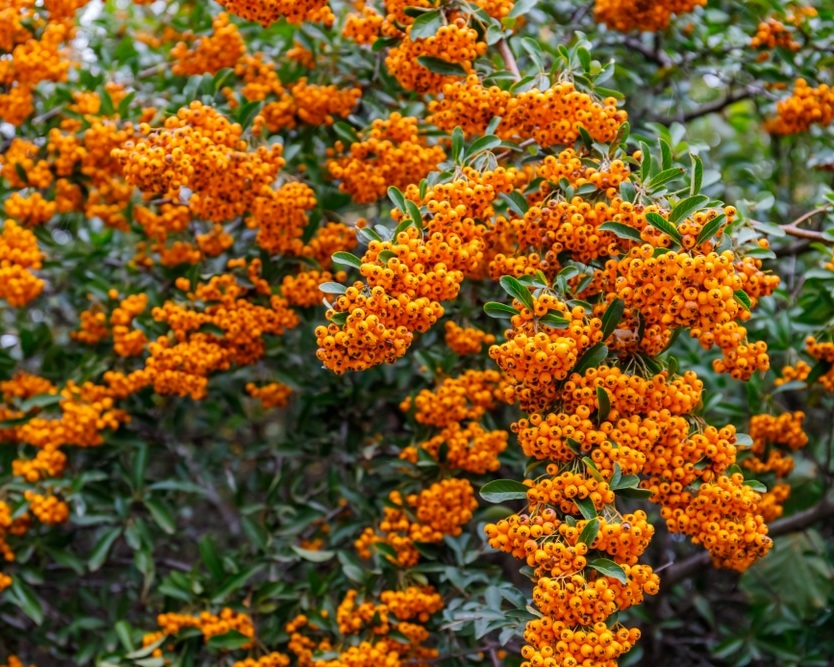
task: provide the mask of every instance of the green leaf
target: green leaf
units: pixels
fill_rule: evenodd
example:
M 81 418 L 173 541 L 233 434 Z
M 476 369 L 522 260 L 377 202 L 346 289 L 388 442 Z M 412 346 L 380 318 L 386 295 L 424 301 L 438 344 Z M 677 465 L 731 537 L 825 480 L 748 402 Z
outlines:
M 614 579 L 618 581 L 623 585 L 627 584 L 627 580 L 625 572 L 621 565 L 609 559 L 603 558 L 598 558 L 588 563 L 588 566 L 606 576 Z
M 232 630 L 222 635 L 218 635 L 212 636 L 207 642 L 208 649 L 219 650 L 233 650 L 240 649 L 252 643 L 252 639 L 235 630 Z
M 690 182 L 690 196 L 696 195 L 701 190 L 703 179 L 703 164 L 701 159 L 698 155 L 691 154 L 690 156 L 692 164 L 692 172 Z
M 720 214 L 720 215 L 707 222 L 702 228 L 696 240 L 696 245 L 700 245 L 713 237 L 724 223 L 726 218 L 726 214 Z
M 110 528 L 102 534 L 96 542 L 92 550 L 88 559 L 88 567 L 91 572 L 99 570 L 105 561 L 110 550 L 113 544 L 122 532 L 122 527 Z
M 389 199 L 390 199 L 397 209 L 403 213 L 406 213 L 406 206 L 404 194 L 395 186 L 390 186 L 387 191 Z
M 493 150 L 501 145 L 502 140 L 496 136 L 491 135 L 489 136 L 484 136 L 474 141 L 466 152 L 465 159 L 470 159 L 482 152 Z
M 337 294 L 341 295 L 346 293 L 347 287 L 341 283 L 331 282 L 323 282 L 319 287 L 320 291 L 326 294 Z
M 360 142 L 361 140 L 356 131 L 350 124 L 344 121 L 339 121 L 333 124 L 333 129 L 341 141 L 349 146 L 349 145 Z
M 353 268 L 360 269 L 362 265 L 361 260 L 351 253 L 344 251 L 338 251 L 331 256 L 334 263 Z
M 606 390 L 599 385 L 596 389 L 598 407 L 597 418 L 598 422 L 602 422 L 606 420 L 610 412 L 611 405 L 610 402 L 610 398 Z
M 13 601 L 37 626 L 41 625 L 44 619 L 44 614 L 42 605 L 40 601 L 29 586 L 24 582 L 20 576 L 16 576 L 12 578 L 12 583 L 10 589 L 13 595 Z
M 597 343 L 586 351 L 579 359 L 574 367 L 573 372 L 582 374 L 589 368 L 598 366 L 606 360 L 609 352 L 608 348 L 602 343 Z
M 676 224 L 687 218 L 700 209 L 710 201 L 710 198 L 704 195 L 694 195 L 677 203 L 672 210 L 669 216 L 669 222 Z
M 623 300 L 619 298 L 615 298 L 609 305 L 606 310 L 601 319 L 602 325 L 601 329 L 602 333 L 602 340 L 605 341 L 616 329 L 624 314 L 625 308 L 625 304 Z
M 646 184 L 647 189 L 654 190 L 682 175 L 684 172 L 684 168 L 673 168 L 662 171 L 651 178 L 649 180 Z
M 652 173 L 654 165 L 650 149 L 647 143 L 641 142 L 642 158 L 640 175 L 643 182 L 647 182 L 647 181 Z
M 598 482 L 603 482 L 605 481 L 596 465 L 590 457 L 586 456 L 581 459 L 586 468 L 588 473 Z
M 634 241 L 639 243 L 643 243 L 643 240 L 638 230 L 623 223 L 609 221 L 600 225 L 599 230 L 613 233 L 620 238 Z
M 823 359 L 819 361 L 814 365 L 805 381 L 809 386 L 821 377 L 827 374 L 832 368 L 832 363 Z
M 734 292 L 734 298 L 745 310 L 750 311 L 752 308 L 752 304 L 750 298 L 747 293 L 743 290 L 738 290 Z
M 566 329 L 570 324 L 571 321 L 553 312 L 550 312 L 538 319 L 539 323 L 555 329 Z
M 751 436 L 745 433 L 735 433 L 735 444 L 737 447 L 748 448 L 753 446 L 754 442 Z
M 641 488 L 622 488 L 616 493 L 621 497 L 642 500 L 647 500 L 652 496 L 652 492 L 650 490 Z
M 480 490 L 480 495 L 485 501 L 493 503 L 498 503 L 510 500 L 517 500 L 526 499 L 529 487 L 519 481 L 507 479 L 489 481 Z
M 421 56 L 417 58 L 417 62 L 422 66 L 434 73 L 447 76 L 454 76 L 463 78 L 467 75 L 466 71 L 460 64 L 450 62 L 431 56 Z
M 598 517 L 595 517 L 586 524 L 579 536 L 578 542 L 591 546 L 595 540 L 599 532 L 600 526 L 600 522 Z
M 422 228 L 423 218 L 418 205 L 414 202 L 410 200 L 406 200 L 406 210 L 408 215 L 418 228 Z
M 499 281 L 499 283 L 506 293 L 513 297 L 525 306 L 530 312 L 534 312 L 534 301 L 532 295 L 529 290 L 525 287 L 515 278 L 511 276 L 503 276 Z
M 212 599 L 212 604 L 217 604 L 222 603 L 229 594 L 243 587 L 248 581 L 252 577 L 266 567 L 266 563 L 258 563 L 230 577 L 222 587 L 216 591 Z
M 306 549 L 293 545 L 292 550 L 302 558 L 311 562 L 320 563 L 325 562 L 331 559 L 336 555 L 334 551 L 324 550 L 314 550 Z
M 592 500 L 587 497 L 583 499 L 577 497 L 573 499 L 577 506 L 582 516 L 587 520 L 591 520 L 597 517 L 597 512 Z
M 421 13 L 414 21 L 411 26 L 410 33 L 410 37 L 411 41 L 416 41 L 417 39 L 433 37 L 443 25 L 443 14 L 440 9 Z
M 526 198 L 519 191 L 514 191 L 507 195 L 502 195 L 502 197 L 508 204 L 511 210 L 517 214 L 518 216 L 523 218 L 529 209 L 529 203 Z
M 508 319 L 515 315 L 521 314 L 519 310 L 508 305 L 498 302 L 487 302 L 484 306 L 484 311 L 489 317 L 499 319 Z
M 134 647 L 129 623 L 124 620 L 120 620 L 115 624 L 114 629 L 119 640 L 125 650 L 129 652 L 134 650 Z
M 22 401 L 18 406 L 20 411 L 27 412 L 35 408 L 41 408 L 53 406 L 59 404 L 62 399 L 63 401 L 61 394 L 39 394 Z
M 157 525 L 165 532 L 170 535 L 176 533 L 176 523 L 170 509 L 162 502 L 154 498 L 145 498 L 144 503 Z
M 659 144 L 661 151 L 661 167 L 662 171 L 667 171 L 672 169 L 673 155 L 672 149 L 668 142 L 662 138 L 659 140 Z
M 224 569 L 219 555 L 217 551 L 217 547 L 213 540 L 209 534 L 205 534 L 199 540 L 198 545 L 201 557 L 209 572 L 213 578 L 218 580 L 222 578 L 224 574 Z
M 749 487 L 753 490 L 758 493 L 763 494 L 767 492 L 767 487 L 761 482 L 757 480 L 745 480 L 742 485 Z
M 452 133 L 452 144 L 451 159 L 455 164 L 459 164 L 463 160 L 465 136 L 460 126 L 456 126 Z
M 638 476 L 633 474 L 625 475 L 621 474 L 620 479 L 614 484 L 613 477 L 609 487 L 615 491 L 640 488 L 639 487 L 640 480 Z
M 683 240 L 681 234 L 674 225 L 655 212 L 650 212 L 646 213 L 646 221 L 652 226 L 668 236 L 679 245 L 681 245 Z

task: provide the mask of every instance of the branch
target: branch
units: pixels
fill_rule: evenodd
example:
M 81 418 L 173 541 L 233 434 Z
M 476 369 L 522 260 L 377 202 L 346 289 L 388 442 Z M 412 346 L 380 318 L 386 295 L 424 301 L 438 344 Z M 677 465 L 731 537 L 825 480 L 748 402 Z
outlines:
M 497 48 L 504 62 L 507 69 L 514 75 L 515 81 L 520 81 L 522 78 L 515 58 L 506 38 L 502 38 L 497 43 Z
M 805 221 L 821 213 L 826 213 L 831 210 L 831 203 L 824 206 L 810 211 L 782 227 L 786 234 L 796 237 L 817 241 L 822 241 L 826 240 L 824 235 L 820 232 L 809 230 L 800 229 L 799 225 Z
M 748 87 L 741 90 L 729 93 L 722 99 L 702 106 L 687 113 L 683 114 L 683 122 L 688 122 L 706 115 L 719 112 L 723 110 L 734 103 L 751 97 L 758 92 L 755 88 Z
M 834 515 L 834 489 L 830 489 L 824 498 L 817 505 L 791 516 L 777 520 L 770 524 L 768 533 L 771 537 L 775 537 L 803 530 L 825 518 Z M 710 564 L 710 557 L 708 552 L 702 552 L 669 567 L 662 579 L 662 586 L 670 586 L 692 576 L 697 572 Z
M 623 42 L 626 47 L 641 54 L 648 60 L 663 68 L 670 67 L 674 64 L 670 57 L 664 51 L 659 48 L 659 44 L 655 44 L 657 48 L 650 48 L 637 38 L 629 37 Z

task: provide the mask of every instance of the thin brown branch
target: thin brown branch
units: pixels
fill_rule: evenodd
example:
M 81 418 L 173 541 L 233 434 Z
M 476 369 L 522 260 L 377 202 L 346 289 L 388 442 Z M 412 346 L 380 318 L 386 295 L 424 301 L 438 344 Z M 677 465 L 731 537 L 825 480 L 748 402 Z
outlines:
M 641 54 L 648 60 L 663 68 L 670 67 L 674 64 L 671 59 L 660 47 L 659 43 L 655 43 L 655 48 L 651 48 L 635 37 L 627 37 L 624 42 L 624 45 L 631 50 Z
M 759 91 L 750 87 L 737 91 L 728 93 L 724 98 L 702 106 L 698 108 L 683 114 L 683 122 L 688 122 L 704 116 L 722 111 L 729 106 L 739 101 L 750 98 Z
M 777 520 L 770 524 L 768 533 L 771 537 L 775 537 L 801 531 L 830 516 L 834 515 L 834 489 L 830 489 L 820 502 L 808 509 L 788 517 Z M 670 586 L 690 577 L 710 564 L 710 555 L 706 552 L 702 552 L 673 565 L 666 570 L 662 578 L 662 586 Z
M 522 79 L 514 54 L 513 54 L 508 42 L 504 37 L 497 42 L 497 48 L 503 60 L 508 71 L 512 73 L 516 81 L 520 81 Z

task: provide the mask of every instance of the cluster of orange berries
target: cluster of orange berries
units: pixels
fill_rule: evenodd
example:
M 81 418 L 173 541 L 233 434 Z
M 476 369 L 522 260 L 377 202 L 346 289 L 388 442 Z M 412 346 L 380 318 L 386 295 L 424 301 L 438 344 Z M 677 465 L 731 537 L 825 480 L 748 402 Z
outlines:
M 525 411 L 541 409 L 553 403 L 557 393 L 560 381 L 565 379 L 584 352 L 602 339 L 601 322 L 600 318 L 589 318 L 584 308 L 578 306 L 571 308 L 555 296 L 543 293 L 540 297 L 532 297 L 533 310 L 518 302 L 513 302 L 519 312 L 510 319 L 512 327 L 505 332 L 506 342 L 491 347 L 488 353 L 509 379 L 504 398 L 509 404 L 518 400 Z M 549 316 L 558 318 L 565 323 L 564 329 L 552 326 L 542 319 Z
M 145 123 L 139 127 L 142 138 L 135 142 L 131 141 L 111 152 L 121 165 L 126 181 L 147 193 L 159 193 L 179 202 L 181 188 L 185 187 L 192 191 L 187 204 L 194 216 L 216 222 L 231 220 L 252 209 L 256 199 L 276 195 L 271 186 L 284 163 L 281 145 L 261 146 L 254 151 L 247 151 L 248 143 L 241 138 L 243 130 L 239 124 L 231 123 L 212 107 L 205 107 L 197 100 L 167 119 L 162 129 L 153 129 Z
M 761 49 L 772 50 L 778 48 L 782 48 L 794 51 L 798 51 L 801 45 L 795 40 L 792 32 L 787 28 L 783 22 L 773 17 L 770 17 L 758 24 L 756 34 L 751 38 L 750 45 L 751 49 Z M 767 59 L 769 53 L 765 52 L 760 54 L 757 60 L 761 61 Z
M 777 103 L 776 116 L 766 122 L 766 130 L 776 134 L 795 134 L 808 131 L 812 125 L 819 125 L 825 127 L 834 122 L 834 89 L 825 83 L 812 88 L 805 79 L 796 79 L 792 96 Z
M 52 3 L 36 7 L 35 3 L 17 0 L 4 3 L 0 19 L 0 119 L 19 127 L 34 111 L 34 92 L 39 83 L 46 81 L 61 82 L 66 80 L 70 65 L 68 44 L 72 41 L 75 33 L 73 18 L 76 10 L 87 3 L 82 0 L 64 3 Z
M 251 396 L 258 399 L 264 409 L 268 409 L 286 406 L 292 393 L 292 389 L 286 385 L 279 383 L 270 383 L 263 386 L 259 387 L 253 383 L 247 383 L 246 388 L 247 393 Z
M 487 42 L 480 41 L 476 30 L 468 25 L 465 19 L 461 17 L 439 28 L 436 34 L 428 37 L 412 38 L 410 25 L 406 27 L 404 36 L 398 45 L 390 49 L 384 62 L 389 72 L 400 84 L 403 88 L 421 93 L 440 92 L 445 84 L 455 80 L 455 76 L 433 72 L 419 63 L 417 59 L 424 56 L 443 60 L 460 65 L 467 74 L 473 72 L 473 63 L 476 58 L 485 54 L 487 49 Z
M 691 12 L 697 7 L 702 7 L 706 5 L 706 0 L 663 0 L 645 3 L 639 0 L 595 0 L 594 15 L 597 22 L 603 23 L 610 29 L 622 32 L 630 32 L 636 30 L 644 32 L 658 32 L 666 29 L 669 25 L 673 15 Z
M 350 194 L 357 203 L 370 203 L 385 195 L 390 187 L 404 188 L 428 175 L 446 156 L 442 147 L 435 145 L 429 146 L 418 130 L 418 120 L 413 117 L 405 117 L 398 113 L 393 113 L 386 119 L 377 119 L 373 121 L 365 139 L 351 144 L 346 155 L 328 161 L 327 166 L 332 176 L 340 182 L 340 190 Z M 338 153 L 345 153 L 343 142 L 337 142 L 334 149 Z
M 485 228 L 475 223 L 493 215 L 492 205 L 499 192 L 510 192 L 516 171 L 500 169 L 482 174 L 466 167 L 459 179 L 430 188 L 422 196 L 416 186 L 408 186 L 405 195 L 410 201 L 427 206 L 428 215 L 408 226 L 392 240 L 372 240 L 360 262 L 360 272 L 368 284 L 358 281 L 337 298 L 326 315 L 331 324 L 317 328 L 318 358 L 329 368 L 339 373 L 349 370 L 362 370 L 380 363 L 391 363 L 403 355 L 413 340 L 413 332 L 426 332 L 444 313 L 441 301 L 455 298 L 465 275 L 477 275 L 482 266 Z M 396 209 L 392 214 L 397 221 L 405 220 L 404 213 Z
M 457 354 L 461 356 L 479 354 L 484 345 L 491 345 L 495 343 L 495 336 L 474 327 L 461 327 L 451 320 L 446 322 L 445 327 L 445 341 L 448 347 Z
M 414 542 L 441 542 L 445 535 L 456 536 L 461 534 L 463 526 L 470 521 L 477 504 L 471 483 L 466 479 L 450 478 L 433 484 L 419 493 L 410 495 L 404 499 L 398 491 L 390 492 L 387 505 L 378 532 L 369 526 L 356 541 L 355 545 L 360 557 L 371 558 L 371 546 L 380 542 L 388 544 L 396 553 L 396 558 L 388 557 L 401 567 L 413 567 L 420 559 Z
M 144 635 L 142 641 L 144 646 L 148 647 L 167 637 L 173 637 L 185 629 L 193 628 L 199 630 L 206 641 L 216 636 L 221 636 L 233 631 L 254 640 L 255 630 L 251 617 L 245 613 L 237 612 L 229 608 L 223 608 L 218 615 L 210 612 L 203 612 L 196 616 L 184 614 L 170 613 L 161 614 L 157 617 L 158 631 Z M 163 657 L 164 648 L 158 647 L 152 651 L 152 657 Z M 251 643 L 244 647 L 251 646 Z
M 171 56 L 174 60 L 172 70 L 174 74 L 187 76 L 208 73 L 214 73 L 225 68 L 234 68 L 237 62 L 246 53 L 246 47 L 243 39 L 236 25 L 230 22 L 229 15 L 222 11 L 212 20 L 212 31 L 210 35 L 199 38 L 195 46 L 191 47 L 184 41 L 178 42 L 171 51 Z
M 313 22 L 331 25 L 335 19 L 327 0 L 222 0 L 220 4 L 230 12 L 248 21 L 260 23 L 265 28 L 272 23 L 283 19 L 292 24 L 299 24 L 303 22 Z
M 419 423 L 441 428 L 468 420 L 477 420 L 496 407 L 498 400 L 498 392 L 501 376 L 497 371 L 487 371 L 469 370 L 458 376 L 444 378 L 434 390 L 422 389 L 415 398 L 408 397 L 399 405 L 403 411 L 408 411 L 414 407 L 414 419 Z
M 805 340 L 806 350 L 810 356 L 820 362 L 832 364 L 832 367 L 815 380 L 827 391 L 834 392 L 834 342 L 821 341 L 813 336 L 808 336 Z M 777 387 L 792 381 L 806 381 L 812 370 L 811 365 L 801 360 L 794 366 L 787 365 L 782 370 L 782 377 L 774 381 Z
M 685 508 L 662 507 L 661 513 L 671 531 L 690 535 L 694 544 L 703 544 L 709 551 L 716 566 L 742 571 L 769 551 L 773 541 L 767 536 L 767 526 L 759 511 L 761 496 L 750 487 L 744 484 L 744 477 L 740 472 L 729 476 L 720 476 L 713 482 L 704 482 Z
M 459 125 L 467 135 L 482 134 L 495 116 L 500 116 L 502 120 L 496 129 L 496 135 L 506 140 L 521 140 L 534 139 L 539 145 L 547 147 L 554 145 L 570 146 L 580 137 L 580 128 L 584 128 L 595 141 L 610 142 L 627 118 L 626 111 L 618 109 L 615 98 L 598 101 L 591 95 L 576 89 L 572 82 L 559 82 L 546 90 L 533 89 L 516 95 L 496 87 L 484 87 L 476 75 L 470 75 L 463 81 L 446 83 L 441 90 L 443 96 L 429 103 L 429 121 L 442 129 L 449 131 Z
M 749 434 L 753 441 L 749 454 L 742 462 L 742 466 L 755 474 L 773 473 L 777 481 L 785 478 L 792 472 L 795 462 L 788 452 L 797 450 L 808 444 L 808 437 L 803 428 L 804 412 L 797 411 L 792 413 L 787 412 L 777 416 L 766 414 L 753 415 L 750 421 Z M 777 483 L 763 496 L 760 510 L 765 521 L 769 522 L 781 516 L 784 502 L 790 496 L 790 486 L 783 483 Z
M 503 430 L 488 431 L 477 422 L 471 422 L 464 427 L 455 422 L 443 429 L 440 433 L 428 440 L 403 450 L 399 458 L 416 463 L 418 459 L 418 449 L 425 451 L 437 460 L 441 459 L 441 448 L 445 448 L 445 463 L 453 468 L 479 474 L 497 470 L 501 466 L 497 456 L 507 448 L 508 433 Z
M 40 269 L 44 255 L 38 246 L 36 237 L 31 231 L 20 226 L 13 220 L 7 219 L 0 234 L 0 297 L 13 307 L 22 307 L 40 295 L 44 287 L 44 281 L 34 275 L 31 271 Z

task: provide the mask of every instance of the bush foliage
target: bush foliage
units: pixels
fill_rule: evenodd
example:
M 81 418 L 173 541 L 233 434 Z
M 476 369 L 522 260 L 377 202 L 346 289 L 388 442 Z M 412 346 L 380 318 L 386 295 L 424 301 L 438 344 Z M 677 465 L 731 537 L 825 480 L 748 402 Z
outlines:
M 828 3 L 704 0 L 258 0 L 121 2 L 0 0 L 0 659 L 4 665 L 398 667 L 403 666 L 830 665 L 834 595 L 832 416 L 834 384 L 834 11 Z

